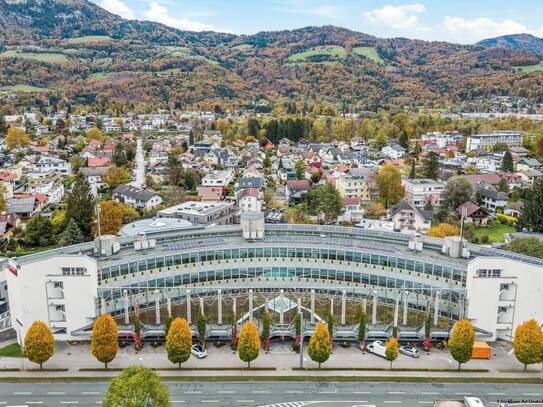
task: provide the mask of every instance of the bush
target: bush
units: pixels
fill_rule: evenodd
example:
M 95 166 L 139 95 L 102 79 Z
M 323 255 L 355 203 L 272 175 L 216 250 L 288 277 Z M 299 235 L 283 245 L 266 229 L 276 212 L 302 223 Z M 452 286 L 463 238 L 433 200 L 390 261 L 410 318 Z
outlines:
M 482 236 L 481 237 L 481 243 L 487 243 L 489 241 L 489 237 L 488 235 L 484 235 Z
M 472 240 L 472 243 L 477 244 L 479 243 L 479 239 L 476 237 L 475 236 Z

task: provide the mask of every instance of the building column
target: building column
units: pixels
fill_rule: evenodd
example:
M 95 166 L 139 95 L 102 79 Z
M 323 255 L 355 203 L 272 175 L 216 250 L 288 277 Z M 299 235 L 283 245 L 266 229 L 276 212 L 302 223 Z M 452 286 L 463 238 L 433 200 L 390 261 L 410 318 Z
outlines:
M 167 301 L 167 310 L 169 318 L 173 317 L 172 316 L 172 315 L 171 298 L 168 298 Z
M 437 327 L 439 315 L 439 292 L 436 292 L 434 302 L 434 320 L 433 322 L 435 327 L 436 325 Z
M 100 301 L 100 313 L 101 315 L 105 315 L 106 313 L 106 302 L 104 298 L 102 297 Z
M 393 327 L 398 327 L 399 308 L 399 306 L 400 294 L 398 294 L 396 298 L 394 312 L 394 316 Z
M 125 321 L 125 325 L 129 325 L 129 304 L 128 293 L 125 289 L 124 294 L 124 307 Z
M 372 324 L 376 324 L 377 322 L 377 291 L 374 291 L 373 299 L 372 314 Z
M 157 289 L 155 292 L 155 321 L 156 325 L 160 325 L 160 293 Z
M 284 323 L 284 310 L 282 306 L 281 308 L 279 317 L 279 322 L 282 326 Z M 282 304 L 284 301 L 284 291 L 282 288 L 280 291 L 280 298 Z
M 403 313 L 403 325 L 405 326 L 407 325 L 408 309 L 408 300 L 409 292 L 405 291 L 404 292 Z
M 222 291 L 220 290 L 218 290 L 218 295 L 217 302 L 218 300 L 217 307 L 217 315 L 218 313 L 217 321 L 218 325 L 222 325 Z
M 191 324 L 191 294 L 189 289 L 187 289 L 186 294 L 186 311 L 187 313 L 186 318 L 189 325 Z
M 205 315 L 204 305 L 204 301 L 203 297 L 200 297 L 199 300 L 199 311 L 201 315 Z
M 297 313 L 300 314 L 301 312 L 301 297 L 298 297 L 297 300 Z
M 312 324 L 315 323 L 315 290 L 311 290 L 311 297 L 310 301 L 311 313 L 311 322 Z
M 367 316 L 367 298 L 364 298 L 362 301 L 362 310 Z
M 341 324 L 344 325 L 346 324 L 346 291 L 344 290 L 342 291 L 341 308 Z
M 237 322 L 237 318 L 236 313 L 237 315 L 236 304 L 237 299 L 235 296 L 233 299 L 232 309 L 233 315 L 233 323 L 235 323 Z
M 334 299 L 332 296 L 330 299 L 330 314 L 333 319 L 334 313 Z
M 253 322 L 253 290 L 251 289 L 249 289 L 249 297 L 248 301 L 249 305 L 249 321 Z

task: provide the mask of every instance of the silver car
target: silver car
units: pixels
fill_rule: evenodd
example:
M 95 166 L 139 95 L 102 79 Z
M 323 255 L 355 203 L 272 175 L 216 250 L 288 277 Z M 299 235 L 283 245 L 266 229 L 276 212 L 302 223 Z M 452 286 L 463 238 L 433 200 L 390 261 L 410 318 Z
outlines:
M 402 354 L 409 356 L 413 358 L 419 358 L 420 355 L 419 350 L 420 349 L 410 346 L 401 346 L 399 349 Z
M 196 344 L 192 346 L 191 351 L 192 354 L 199 359 L 205 358 L 207 356 L 207 352 L 206 351 L 201 345 L 197 344 Z

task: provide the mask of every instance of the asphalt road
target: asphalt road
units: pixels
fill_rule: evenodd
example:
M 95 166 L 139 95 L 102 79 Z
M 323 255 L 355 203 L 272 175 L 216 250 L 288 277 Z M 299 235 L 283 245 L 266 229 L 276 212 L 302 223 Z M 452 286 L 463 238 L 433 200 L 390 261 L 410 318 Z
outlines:
M 433 406 L 434 399 L 461 399 L 465 394 L 481 398 L 487 407 L 497 405 L 498 400 L 513 400 L 515 406 L 534 405 L 543 405 L 543 386 L 522 384 L 465 384 L 375 383 L 330 383 L 308 382 L 256 382 L 196 383 L 168 383 L 172 406 L 199 406 L 301 407 L 305 406 L 324 407 L 416 407 Z M 107 388 L 107 383 L 75 383 L 0 383 L 0 406 L 71 406 L 95 406 L 100 403 Z M 531 400 L 531 404 L 521 403 L 522 400 Z
M 130 184 L 136 187 L 141 188 L 145 182 L 145 164 L 144 157 L 143 144 L 142 140 L 138 138 L 137 140 L 136 161 L 136 166 L 134 170 L 134 174 L 136 179 Z

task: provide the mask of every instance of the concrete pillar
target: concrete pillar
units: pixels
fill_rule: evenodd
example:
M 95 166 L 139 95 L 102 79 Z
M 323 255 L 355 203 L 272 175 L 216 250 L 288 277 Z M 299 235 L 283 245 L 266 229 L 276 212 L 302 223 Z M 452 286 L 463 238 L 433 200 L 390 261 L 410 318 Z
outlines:
M 187 289 L 186 294 L 186 310 L 187 314 L 186 319 L 189 325 L 191 324 L 191 294 L 189 289 Z
M 399 307 L 400 294 L 398 294 L 396 298 L 394 312 L 394 316 L 393 327 L 397 327 L 398 325 Z
M 297 313 L 300 314 L 301 312 L 301 297 L 298 297 L 297 300 Z
M 217 315 L 218 313 L 217 321 L 218 325 L 222 325 L 222 294 L 221 290 L 218 290 L 217 305 Z
M 403 320 L 402 322 L 405 327 L 407 325 L 408 307 L 408 300 L 409 292 L 405 291 L 404 290 L 403 309 Z
M 155 319 L 156 325 L 160 325 L 160 293 L 157 289 L 157 291 L 155 291 Z
M 249 291 L 249 321 L 253 322 L 253 291 L 251 288 Z
M 362 308 L 363 312 L 367 314 L 367 298 L 364 298 L 362 301 Z
M 284 323 L 284 310 L 282 306 L 281 308 L 279 317 L 279 322 L 282 326 Z M 282 288 L 280 291 L 280 298 L 282 304 L 284 301 L 284 291 Z
M 434 322 L 433 320 L 434 326 L 437 326 L 438 322 L 439 314 L 439 292 L 436 292 L 434 303 Z
M 129 304 L 128 293 L 125 289 L 124 294 L 124 307 L 125 321 L 125 325 L 129 325 Z
M 373 297 L 372 316 L 372 324 L 376 324 L 377 322 L 377 293 L 375 290 Z
M 100 313 L 101 315 L 105 315 L 106 313 L 106 302 L 104 298 L 102 297 L 100 301 Z
M 171 298 L 168 298 L 167 301 L 167 309 L 168 315 L 171 319 L 172 315 Z
M 344 325 L 346 324 L 346 292 L 344 289 L 342 293 L 341 312 L 341 324 Z
M 331 297 L 330 302 L 330 314 L 333 318 L 334 314 L 334 299 L 335 298 Z
M 233 304 L 232 306 L 233 318 L 235 324 L 237 321 L 237 317 L 236 300 L 237 300 L 235 296 L 233 299 Z
M 315 323 L 315 290 L 311 290 L 310 309 L 311 307 L 311 323 Z
M 203 297 L 200 297 L 199 300 L 199 310 L 200 314 L 205 315 L 204 305 L 204 301 Z

